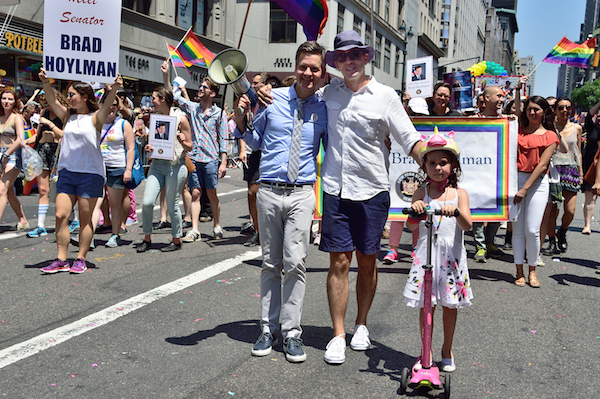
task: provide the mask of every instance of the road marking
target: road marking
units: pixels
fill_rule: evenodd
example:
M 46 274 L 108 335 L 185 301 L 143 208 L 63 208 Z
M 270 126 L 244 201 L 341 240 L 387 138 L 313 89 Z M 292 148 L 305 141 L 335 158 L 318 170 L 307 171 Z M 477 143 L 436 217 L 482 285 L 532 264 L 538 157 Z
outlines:
M 0 369 L 71 339 L 115 320 L 158 300 L 206 280 L 237 266 L 245 261 L 255 259 L 261 255 L 261 250 L 245 252 L 233 258 L 224 260 L 201 270 L 111 306 L 81 319 L 0 351 Z
M 27 230 L 19 233 L 8 233 L 0 234 L 0 241 L 10 239 L 17 237 L 25 236 L 27 234 Z M 243 188 L 217 194 L 219 197 L 223 197 L 243 192 L 247 192 L 248 188 Z M 136 209 L 136 214 L 141 214 L 142 209 L 141 207 Z M 160 209 L 160 205 L 155 205 L 152 211 Z M 183 205 L 183 201 L 179 201 L 179 205 Z

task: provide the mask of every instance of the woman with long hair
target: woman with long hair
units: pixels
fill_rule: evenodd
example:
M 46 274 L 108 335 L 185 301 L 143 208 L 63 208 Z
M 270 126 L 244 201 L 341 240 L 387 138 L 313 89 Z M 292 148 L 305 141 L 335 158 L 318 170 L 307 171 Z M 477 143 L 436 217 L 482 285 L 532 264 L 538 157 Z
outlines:
M 557 169 L 560 179 L 560 188 L 564 206 L 561 227 L 556 231 L 556 221 L 559 212 L 557 204 L 553 204 L 549 212 L 547 232 L 550 240 L 549 253 L 566 252 L 568 246 L 566 238 L 567 230 L 573 219 L 576 208 L 577 193 L 580 189 L 583 178 L 581 146 L 582 129 L 580 125 L 569 121 L 572 110 L 572 101 L 565 97 L 561 97 L 556 100 L 555 123 L 556 129 L 567 144 L 568 152 L 556 152 L 552 159 L 554 165 Z
M 37 96 L 37 100 L 43 108 L 38 126 L 36 131 L 36 135 L 31 137 L 27 140 L 27 144 L 34 143 L 34 147 L 41 157 L 43 165 L 43 170 L 41 174 L 37 176 L 37 183 L 39 195 L 38 204 L 38 220 L 36 228 L 28 232 L 28 236 L 33 238 L 47 235 L 47 231 L 45 227 L 45 221 L 49 206 L 50 179 L 52 172 L 52 168 L 56 166 L 56 154 L 59 142 L 63 134 L 63 122 L 48 105 L 45 92 L 41 91 Z M 52 88 L 54 96 L 59 103 L 64 107 L 68 107 L 68 103 L 65 97 L 57 90 Z
M 14 90 L 10 88 L 5 88 L 0 91 L 0 152 L 1 156 L 0 175 L 0 219 L 2 218 L 6 209 L 9 197 L 13 197 L 11 203 L 20 220 L 17 226 L 17 230 L 21 230 L 29 226 L 22 212 L 22 208 L 13 191 L 13 185 L 23 167 L 21 153 L 21 149 L 24 145 L 24 122 L 20 112 L 22 105 Z
M 587 136 L 587 142 L 582 155 L 583 161 L 583 176 L 587 173 L 588 169 L 592 166 L 595 155 L 600 145 L 600 100 L 588 111 L 585 120 L 585 128 Z M 592 189 L 593 185 L 584 181 L 582 187 L 585 197 L 583 210 L 584 220 L 584 226 L 582 230 L 582 234 L 587 235 L 591 234 L 591 220 L 594 214 L 597 197 L 597 193 Z
M 91 216 L 97 200 L 103 196 L 103 190 L 106 177 L 104 164 L 100 148 L 101 130 L 108 115 L 110 106 L 115 98 L 118 87 L 122 85 L 122 78 L 118 73 L 113 86 L 106 85 L 107 96 L 106 103 L 99 107 L 90 84 L 75 81 L 68 86 L 67 93 L 68 107 L 61 104 L 54 95 L 43 67 L 38 75 L 43 83 L 48 103 L 55 115 L 64 122 L 63 136 L 57 169 L 58 173 L 56 207 L 56 237 L 58 252 L 57 258 L 48 266 L 41 268 L 42 273 L 53 273 L 65 271 L 78 274 L 87 271 L 86 257 L 93 235 Z M 69 216 L 76 203 L 78 203 L 80 227 L 78 255 L 72 266 L 67 262 L 68 246 L 70 241 Z
M 155 113 L 177 117 L 177 128 L 173 160 L 153 159 L 147 176 L 143 201 L 143 224 L 144 240 L 137 247 L 137 253 L 144 252 L 151 248 L 151 242 L 153 207 L 161 190 L 165 187 L 167 207 L 171 217 L 172 241 L 169 245 L 160 249 L 163 253 L 181 249 L 182 225 L 181 211 L 178 203 L 181 191 L 186 181 L 188 173 L 185 163 L 185 152 L 191 151 L 192 147 L 191 128 L 188 120 L 184 113 L 177 108 L 171 108 L 173 104 L 173 92 L 161 86 L 153 92 L 152 97 Z M 153 147 L 149 143 L 145 147 L 147 153 L 153 153 Z
M 548 103 L 542 96 L 533 96 L 526 100 L 523 107 L 524 112 L 520 113 L 521 105 L 520 96 L 516 96 L 516 103 L 517 114 L 519 118 L 518 146 L 517 151 L 518 190 L 514 198 L 514 203 L 518 209 L 517 219 L 513 224 L 513 250 L 516 273 L 515 285 L 524 287 L 526 283 L 523 270 L 523 265 L 526 253 L 529 266 L 529 286 L 536 288 L 541 287 L 537 277 L 536 268 L 540 250 L 540 228 L 549 193 L 549 188 L 547 172 L 550 160 L 559 142 L 558 136 L 554 130 L 554 118 Z M 519 91 L 526 80 L 521 78 L 517 86 Z

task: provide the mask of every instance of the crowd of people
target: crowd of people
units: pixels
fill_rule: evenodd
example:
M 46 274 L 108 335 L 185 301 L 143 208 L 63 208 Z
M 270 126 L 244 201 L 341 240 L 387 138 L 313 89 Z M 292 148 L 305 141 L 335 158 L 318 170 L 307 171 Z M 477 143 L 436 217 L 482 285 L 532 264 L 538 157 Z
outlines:
M 442 210 L 434 219 L 433 270 L 433 302 L 443 306 L 442 370 L 450 372 L 456 368 L 452 347 L 458 308 L 470 306 L 473 299 L 463 234 L 472 229 L 476 248 L 473 260 L 481 262 L 506 255 L 494 242 L 501 223 L 472 222 L 468 194 L 461 186 L 460 150 L 450 134 L 436 134 L 423 139 L 414 127 L 409 116 L 455 117 L 463 115 L 449 105 L 453 87 L 443 81 L 435 85 L 432 99 L 411 99 L 407 92 L 402 96 L 365 73 L 375 51 L 352 30 L 337 34 L 332 52 L 313 41 L 305 42 L 297 49 L 294 75 L 282 83 L 265 74 L 256 74 L 251 84 L 262 100 L 253 107 L 246 95 L 238 97 L 231 113 L 214 104 L 221 87 L 206 77 L 192 100 L 185 87 L 169 80 L 169 63 L 161 65 L 165 85 L 152 91 L 152 113 L 174 119 L 173 157 L 150 159 L 142 201 L 143 240 L 135 247 L 138 254 L 152 249 L 152 229 L 171 227 L 171 242 L 159 249 L 168 253 L 200 239 L 199 221 L 213 221 L 212 239 L 223 239 L 217 187 L 227 171 L 230 144 L 236 143 L 248 188 L 249 222 L 240 229 L 252 236 L 245 246 L 262 246 L 260 334 L 251 351 L 254 356 L 267 356 L 280 335 L 288 362 L 302 362 L 307 358 L 302 343 L 301 315 L 306 281 L 306 265 L 315 205 L 314 185 L 319 169 L 323 188 L 323 214 L 319 237 L 319 249 L 330 254 L 327 290 L 333 333 L 323 357 L 328 364 L 344 363 L 347 343 L 344 321 L 349 299 L 349 268 L 354 255 L 357 260 L 357 313 L 350 348 L 361 352 L 371 347 L 367 319 L 377 286 L 377 258 L 391 203 L 387 161 L 393 139 L 419 164 L 427 179 L 412 197 L 412 209 L 421 216 L 427 207 Z M 40 271 L 47 274 L 61 272 L 82 273 L 87 270 L 86 257 L 99 226 L 111 232 L 105 247 L 124 246 L 121 235 L 127 233 L 127 219 L 136 217 L 134 192 L 131 186 L 137 145 L 148 156 L 156 151 L 148 135 L 168 141 L 167 129 L 152 131 L 148 109 L 136 109 L 122 89 L 121 75 L 99 93 L 86 83 L 72 82 L 64 95 L 52 87 L 43 67 L 38 75 L 44 87 L 23 105 L 13 89 L 1 89 L 0 142 L 0 218 L 9 203 L 19 218 L 18 230 L 30 228 L 12 187 L 23 168 L 22 148 L 29 144 L 39 153 L 44 168 L 37 178 L 39 197 L 37 226 L 26 234 L 32 238 L 48 235 L 45 220 L 48 212 L 54 173 L 58 176 L 55 197 L 57 257 Z M 575 215 L 576 193 L 585 191 L 583 234 L 591 234 L 591 220 L 600 186 L 600 172 L 592 183 L 582 178 L 592 166 L 600 141 L 600 101 L 586 114 L 584 127 L 572 121 L 573 103 L 569 98 L 545 98 L 533 95 L 523 102 L 519 94 L 507 103 L 502 86 L 488 86 L 476 97 L 477 108 L 471 117 L 488 118 L 506 116 L 519 120 L 517 151 L 518 189 L 513 200 L 519 215 L 508 227 L 503 248 L 513 250 L 516 286 L 541 287 L 535 268 L 544 262 L 539 253 L 551 255 L 568 251 L 568 229 Z M 413 232 L 412 265 L 403 294 L 410 307 L 423 308 L 423 267 L 427 251 L 423 217 L 410 217 L 405 226 Z M 387 263 L 397 262 L 403 223 L 391 223 L 390 249 L 383 260 Z M 327 67 L 335 68 L 343 75 L 322 87 Z M 161 221 L 153 227 L 153 207 L 160 196 Z M 72 264 L 68 259 L 69 242 L 80 247 Z M 317 164 L 317 155 L 321 145 L 326 149 L 322 166 Z M 563 214 L 559 228 L 556 223 L 562 201 Z M 516 89 L 520 91 L 528 78 L 522 76 Z M 426 367 L 419 358 L 414 369 Z M 36 132 L 25 139 L 26 130 Z M 70 236 L 78 228 L 77 240 Z M 178 204 L 183 199 L 184 215 Z M 542 249 L 547 234 L 549 244 Z

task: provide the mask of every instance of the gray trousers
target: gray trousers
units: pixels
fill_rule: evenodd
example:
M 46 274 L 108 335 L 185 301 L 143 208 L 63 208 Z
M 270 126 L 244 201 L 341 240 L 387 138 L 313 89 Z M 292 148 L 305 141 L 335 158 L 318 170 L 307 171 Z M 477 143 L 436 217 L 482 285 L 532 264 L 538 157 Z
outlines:
M 489 222 L 485 227 L 483 222 L 473 222 L 472 225 L 474 240 L 476 244 L 477 249 L 482 248 L 487 250 L 487 244 L 494 243 L 494 239 L 498 230 L 500 226 L 500 222 Z
M 300 324 L 306 281 L 306 270 L 304 262 L 308 251 L 313 213 L 316 203 L 313 186 L 308 185 L 292 189 L 280 190 L 261 183 L 257 195 L 257 209 L 259 224 L 259 230 L 263 259 L 261 278 L 261 331 L 273 333 L 279 330 L 279 318 L 281 313 L 281 332 L 284 337 L 300 337 L 302 330 Z M 282 285 L 282 270 L 285 271 Z

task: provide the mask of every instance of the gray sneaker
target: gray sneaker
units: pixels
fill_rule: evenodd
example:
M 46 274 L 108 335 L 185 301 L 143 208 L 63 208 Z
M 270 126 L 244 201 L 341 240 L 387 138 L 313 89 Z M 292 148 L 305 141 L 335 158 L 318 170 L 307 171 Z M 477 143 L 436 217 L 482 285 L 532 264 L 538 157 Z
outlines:
M 113 234 L 105 244 L 105 247 L 114 248 L 122 245 L 122 241 L 119 235 Z
M 303 348 L 302 342 L 302 338 L 292 337 L 287 337 L 283 342 L 283 348 L 286 355 L 286 359 L 292 363 L 301 362 L 305 361 L 307 356 Z
M 254 346 L 251 352 L 253 356 L 257 356 L 260 357 L 265 356 L 271 353 L 273 344 L 274 344 L 274 339 L 271 333 L 263 332 L 259 337 Z

